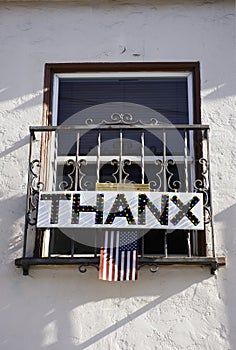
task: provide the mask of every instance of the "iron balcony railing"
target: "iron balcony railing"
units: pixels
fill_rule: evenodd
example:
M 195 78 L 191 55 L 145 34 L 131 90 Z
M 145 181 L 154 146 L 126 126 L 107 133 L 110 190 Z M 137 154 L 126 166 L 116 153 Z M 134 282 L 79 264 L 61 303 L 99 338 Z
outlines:
M 216 257 L 212 208 L 209 141 L 209 127 L 205 125 L 161 125 L 152 120 L 149 124 L 131 121 L 131 117 L 127 118 L 121 117 L 113 119 L 112 123 L 103 121 L 97 125 L 91 119 L 84 125 L 71 126 L 67 125 L 60 126 L 34 126 L 30 128 L 29 165 L 23 250 L 23 256 L 15 260 L 16 267 L 23 267 L 23 273 L 27 275 L 30 265 L 79 265 L 79 272 L 85 272 L 88 265 L 99 268 L 99 251 L 97 242 L 89 252 L 76 251 L 77 244 L 71 238 L 69 251 L 59 253 L 53 248 L 56 232 L 37 228 L 37 217 L 39 190 L 58 191 L 96 190 L 96 183 L 114 182 L 118 184 L 141 183 L 150 185 L 150 191 L 189 192 L 203 192 L 205 230 L 200 232 L 192 231 L 185 232 L 185 251 L 180 253 L 173 252 L 173 243 L 171 250 L 169 244 L 171 233 L 166 230 L 163 234 L 163 248 L 161 253 L 146 253 L 145 243 L 145 235 L 140 239 L 139 268 L 145 265 L 150 265 L 152 272 L 156 271 L 159 265 L 210 265 L 212 274 L 221 265 L 225 264 L 225 257 Z M 96 233 L 93 239 L 97 240 Z

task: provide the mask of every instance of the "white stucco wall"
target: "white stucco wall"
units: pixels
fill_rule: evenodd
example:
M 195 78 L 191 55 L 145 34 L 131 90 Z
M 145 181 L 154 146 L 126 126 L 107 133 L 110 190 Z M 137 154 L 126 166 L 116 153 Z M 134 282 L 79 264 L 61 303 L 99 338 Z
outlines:
M 120 1 L 44 2 L 0 2 L 0 204 L 1 223 L 0 228 L 0 350 L 74 349 L 171 350 L 187 349 L 232 350 L 236 348 L 236 315 L 235 292 L 236 241 L 235 237 L 236 195 L 235 167 L 236 161 L 235 141 L 236 125 L 235 121 L 236 99 L 235 14 L 234 1 L 132 1 Z M 201 61 L 202 121 L 211 126 L 211 143 L 215 222 L 218 255 L 226 254 L 228 267 L 220 269 L 216 277 L 211 276 L 208 268 L 194 267 L 188 268 L 161 267 L 158 273 L 152 274 L 146 269 L 141 269 L 139 281 L 123 283 L 99 282 L 96 270 L 91 269 L 85 274 L 81 274 L 74 268 L 32 268 L 28 277 L 22 275 L 22 270 L 14 268 L 14 259 L 21 256 L 27 171 L 28 125 L 40 125 L 42 117 L 43 70 L 45 62 L 99 62 L 104 61 Z

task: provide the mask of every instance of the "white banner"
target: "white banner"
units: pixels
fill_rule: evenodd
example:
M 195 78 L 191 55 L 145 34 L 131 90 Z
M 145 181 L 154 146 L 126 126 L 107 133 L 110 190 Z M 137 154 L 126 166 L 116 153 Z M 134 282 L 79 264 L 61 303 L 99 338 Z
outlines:
M 175 229 L 204 230 L 203 205 L 203 196 L 201 193 L 149 192 L 142 193 L 138 192 L 92 191 L 72 191 L 70 192 L 40 192 L 37 223 L 37 227 L 44 228 L 74 228 L 78 227 L 95 228 L 119 228 L 152 229 Z

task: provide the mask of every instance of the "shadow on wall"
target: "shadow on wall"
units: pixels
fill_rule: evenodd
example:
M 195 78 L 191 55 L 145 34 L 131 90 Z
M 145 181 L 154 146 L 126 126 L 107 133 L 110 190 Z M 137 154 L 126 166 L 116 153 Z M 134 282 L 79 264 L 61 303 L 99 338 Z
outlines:
M 27 84 L 23 84 L 21 80 L 17 85 L 16 83 L 11 89 L 7 88 L 1 88 L 0 86 L 0 100 L 4 105 L 4 103 L 9 104 L 7 103 L 11 102 L 13 108 L 7 109 L 6 113 L 17 111 L 25 111 L 30 108 L 34 107 L 37 105 L 42 104 L 43 86 L 41 90 L 35 91 L 24 91 L 27 86 Z M 42 65 L 42 73 L 43 75 L 44 65 Z M 31 75 L 28 80 L 32 79 Z M 19 90 L 21 93 L 21 95 L 19 95 Z M 15 82 L 17 81 L 16 79 Z
M 224 235 L 223 239 L 226 250 L 227 265 L 224 273 L 225 277 L 223 287 L 226 299 L 227 313 L 230 329 L 230 337 L 231 349 L 236 349 L 236 299 L 235 295 L 236 287 L 235 273 L 236 265 L 236 234 L 235 228 L 236 208 L 236 204 L 224 210 L 215 216 L 215 220 L 221 227 L 221 231 Z
M 1 216 L 0 221 L 1 253 L 1 262 L 4 263 L 11 261 L 14 257 L 22 255 L 22 242 L 24 230 L 24 218 L 25 214 L 26 194 L 21 196 L 16 196 L 10 197 L 6 199 L 0 199 L 0 210 Z
M 0 158 L 2 158 L 11 153 L 12 152 L 16 151 L 20 148 L 28 144 L 29 144 L 29 135 L 26 136 L 20 140 L 16 142 L 10 147 L 4 151 L 0 153 Z
M 211 276 L 208 268 L 201 268 L 167 269 L 163 268 L 155 275 L 144 269 L 140 274 L 140 279 L 135 282 L 121 282 L 111 283 L 98 280 L 97 273 L 90 269 L 85 275 L 78 274 L 74 269 L 53 270 L 31 269 L 31 275 L 27 277 L 18 276 L 14 281 L 7 281 L 13 288 L 7 288 L 9 303 L 0 309 L 1 317 L 5 321 L 1 330 L 3 336 L 1 341 L 2 349 L 12 349 L 20 342 L 21 348 L 30 349 L 31 344 L 35 350 L 42 348 L 53 349 L 76 349 L 81 350 L 89 348 L 94 349 L 115 349 L 144 348 L 139 343 L 142 339 L 150 337 L 150 349 L 154 349 L 161 337 L 167 337 L 180 322 L 192 322 L 196 316 L 204 320 L 207 311 L 205 305 L 201 306 L 202 301 L 205 297 L 201 284 L 208 279 L 215 280 Z

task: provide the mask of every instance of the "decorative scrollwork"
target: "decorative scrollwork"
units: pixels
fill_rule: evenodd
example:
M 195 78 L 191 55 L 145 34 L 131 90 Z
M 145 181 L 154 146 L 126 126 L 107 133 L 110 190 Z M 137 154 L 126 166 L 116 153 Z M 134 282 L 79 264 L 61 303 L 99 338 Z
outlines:
M 81 190 L 86 191 L 92 190 L 94 188 L 94 184 L 90 181 L 88 181 L 88 180 L 84 182 L 82 186 L 81 184 Z
M 123 113 L 125 114 L 121 113 L 122 114 L 117 113 L 113 113 L 111 116 L 111 120 L 112 120 L 119 123 L 124 124 L 130 124 L 128 123 L 133 122 L 133 116 L 129 113 Z
M 26 219 L 28 224 L 34 226 L 32 225 L 36 225 L 37 208 L 38 204 L 39 196 L 39 191 L 44 189 L 44 183 L 40 181 L 39 182 L 40 166 L 40 161 L 37 159 L 35 159 L 29 163 L 29 175 L 30 183 L 28 188 L 28 192 L 27 196 L 28 196 L 27 206 Z
M 93 119 L 89 118 L 85 120 L 85 124 L 87 125 L 91 125 L 94 124 L 94 123 Z
M 99 271 L 99 265 L 94 263 L 84 263 L 80 265 L 79 266 L 78 268 L 79 272 L 84 273 L 88 272 L 87 271 L 87 268 L 85 267 L 91 267 L 89 266 L 94 267 L 98 270 L 96 271 Z
M 198 192 L 203 193 L 203 198 L 204 216 L 204 220 L 205 224 L 209 223 L 211 220 L 211 211 L 209 197 L 209 184 L 207 178 L 207 177 L 209 166 L 207 159 L 203 158 L 199 158 L 198 163 L 202 166 L 201 169 L 202 169 L 200 179 L 196 179 L 194 183 L 194 192 Z
M 34 189 L 32 189 L 31 192 L 31 198 L 30 196 L 31 202 L 31 207 L 32 209 L 36 209 L 37 207 L 38 202 L 39 198 L 39 191 Z
M 32 208 L 28 211 L 27 211 L 26 215 L 27 221 L 28 224 L 32 226 L 36 225 L 36 208 Z
M 125 166 L 128 166 L 132 164 L 132 162 L 128 159 L 122 160 L 121 162 L 116 159 L 113 159 L 110 161 L 111 165 L 112 165 L 117 167 L 115 171 L 111 174 L 113 178 L 115 183 L 118 183 L 118 176 L 120 172 L 122 173 L 123 183 L 130 183 L 133 181 L 128 181 L 128 177 L 131 175 L 125 170 Z
M 76 162 L 72 159 L 68 159 L 64 165 L 63 170 L 64 174 L 63 175 L 63 181 L 60 182 L 58 186 L 60 190 L 66 191 L 70 191 L 75 185 L 79 180 L 79 186 L 80 190 L 87 190 L 92 188 L 92 183 L 89 181 L 85 181 L 86 174 L 82 171 L 82 168 L 87 165 L 87 161 L 84 159 L 82 159 L 77 162 Z
M 176 180 L 172 181 L 172 179 L 174 175 L 174 173 L 170 171 L 169 167 L 170 165 L 172 166 L 176 165 L 176 162 L 173 160 L 171 159 L 167 161 L 165 167 L 167 174 L 169 174 L 167 182 L 168 188 L 169 190 L 174 191 L 180 191 L 181 189 L 181 182 L 180 180 Z
M 162 182 L 161 175 L 161 174 L 163 171 L 163 165 L 161 160 L 160 159 L 156 159 L 158 160 L 155 160 L 154 164 L 157 165 L 158 169 L 158 170 L 155 174 L 157 178 L 157 180 L 152 180 L 149 182 L 150 184 L 151 189 L 156 191 L 160 191 Z
M 38 177 L 40 165 L 40 161 L 37 159 L 36 159 L 30 162 L 30 170 L 31 174 L 35 177 Z M 36 172 L 35 169 L 38 169 Z
M 149 269 L 150 271 L 150 272 L 154 273 L 158 271 L 159 269 L 159 268 L 158 264 L 153 262 L 154 263 L 143 263 L 139 264 L 138 270 L 139 270 L 143 267 L 148 266 L 153 266 Z
M 118 160 L 114 159 L 113 159 L 110 161 L 111 165 L 116 166 L 117 166 L 117 167 L 116 171 L 111 174 L 113 178 L 115 183 L 119 182 L 118 181 L 116 174 L 117 176 L 118 174 L 120 165 Z
M 129 173 L 125 171 L 124 167 L 127 166 L 131 165 L 133 163 L 128 159 L 124 159 L 126 160 L 122 161 L 121 168 L 122 166 L 122 171 L 124 175 L 124 177 L 123 181 L 125 184 L 130 174 Z
M 208 171 L 209 165 L 207 159 L 203 158 L 199 159 L 199 165 L 200 163 L 203 167 L 203 171 L 202 174 L 206 174 Z
M 100 122 L 96 124 L 101 125 L 106 125 L 111 124 L 116 125 L 120 124 L 127 125 L 134 125 L 136 124 L 143 125 L 147 124 L 140 120 L 135 120 L 134 122 L 132 114 L 128 113 L 116 113 L 118 112 L 114 113 L 110 116 L 110 120 L 103 120 Z M 85 120 L 85 124 L 88 125 L 90 125 L 95 124 L 93 119 L 91 118 L 89 118 Z M 150 118 L 150 124 L 152 125 L 156 125 L 158 124 L 158 120 L 155 118 Z
M 157 159 L 154 164 L 157 165 L 157 171 L 155 174 L 157 179 L 155 180 L 151 180 L 150 183 L 151 188 L 156 191 L 160 191 L 164 184 L 163 185 L 164 177 L 164 172 L 167 176 L 166 184 L 167 186 L 169 191 L 178 191 L 181 189 L 181 185 L 182 185 L 180 180 L 173 180 L 173 176 L 175 175 L 173 171 L 171 171 L 170 167 L 176 165 L 175 161 L 171 159 L 163 161 L 161 159 Z
M 66 168 L 69 167 L 71 168 L 71 171 L 66 175 L 68 178 L 68 180 L 62 179 L 64 180 L 60 182 L 58 186 L 60 190 L 67 191 L 71 190 L 74 184 L 74 181 L 72 175 L 73 175 L 75 171 L 76 165 L 73 159 L 68 159 L 65 164 L 63 170 L 64 172 Z
M 151 118 L 150 121 L 152 125 L 158 125 L 159 123 L 157 119 L 155 118 Z
M 211 212 L 211 208 L 204 205 L 204 220 L 205 224 L 206 224 L 210 223 L 212 215 Z
M 81 169 L 87 165 L 87 161 L 84 159 L 82 159 L 78 161 L 77 165 L 79 173 L 79 188 L 82 190 L 87 190 L 85 189 L 89 187 L 89 181 L 84 181 L 86 176 L 86 175 Z
M 31 189 L 33 189 L 36 191 L 43 190 L 44 186 L 43 182 L 40 182 L 39 179 L 40 165 L 40 161 L 37 159 L 36 159 L 31 162 L 30 163 L 29 167 L 31 182 Z

